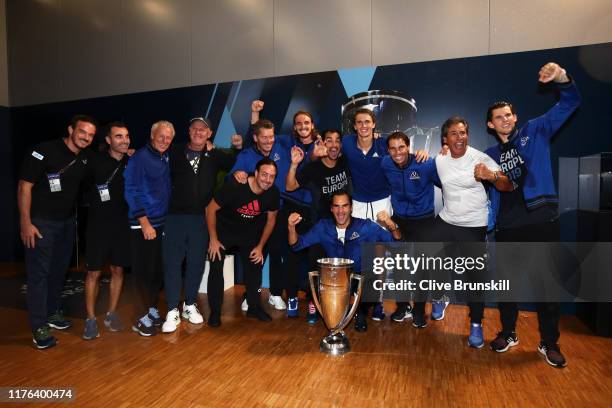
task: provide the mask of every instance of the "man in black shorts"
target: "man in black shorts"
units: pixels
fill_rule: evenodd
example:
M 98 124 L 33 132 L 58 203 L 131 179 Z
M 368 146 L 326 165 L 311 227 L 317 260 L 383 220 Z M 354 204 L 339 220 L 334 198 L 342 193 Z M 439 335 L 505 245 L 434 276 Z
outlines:
M 87 160 L 82 150 L 90 145 L 96 133 L 96 124 L 93 118 L 83 115 L 77 115 L 71 119 L 66 138 L 44 142 L 34 147 L 25 158 L 21 169 L 17 195 L 20 218 L 20 235 L 25 247 L 25 263 L 27 274 L 27 298 L 29 322 L 33 333 L 33 343 L 39 349 L 45 349 L 56 345 L 57 339 L 49 333 L 49 328 L 64 330 L 72 327 L 72 322 L 64 318 L 60 308 L 60 300 L 65 274 L 70 262 L 75 238 L 75 225 L 74 208 L 79 187 L 86 174 L 86 166 Z
M 85 285 L 85 291 L 87 315 L 83 336 L 84 339 L 89 340 L 99 337 L 99 332 L 95 315 L 95 305 L 99 289 L 99 280 L 102 268 L 109 260 L 111 276 L 109 307 L 104 319 L 104 325 L 111 331 L 121 331 L 124 327 L 115 312 L 123 284 L 123 268 L 130 264 L 128 207 L 124 197 L 124 180 L 123 175 L 127 162 L 127 154 L 130 143 L 130 137 L 126 125 L 120 122 L 113 122 L 108 125 L 105 140 L 108 145 L 108 151 L 95 153 L 89 156 L 89 172 L 92 183 L 90 193 L 90 205 L 87 224 L 86 243 L 87 275 Z
M 239 183 L 231 176 L 215 195 L 206 209 L 206 219 L 210 237 L 208 253 L 211 263 L 208 281 L 208 299 L 211 311 L 209 326 L 215 327 L 220 325 L 221 308 L 223 301 L 223 263 L 226 251 L 237 249 L 240 255 L 244 271 L 248 307 L 247 316 L 257 318 L 262 321 L 270 321 L 271 317 L 262 309 L 258 290 L 261 285 L 262 271 L 264 260 L 264 247 L 272 232 L 279 207 L 280 193 L 274 182 L 277 172 L 276 164 L 270 158 L 262 158 L 256 165 L 254 176 L 249 176 L 246 184 Z

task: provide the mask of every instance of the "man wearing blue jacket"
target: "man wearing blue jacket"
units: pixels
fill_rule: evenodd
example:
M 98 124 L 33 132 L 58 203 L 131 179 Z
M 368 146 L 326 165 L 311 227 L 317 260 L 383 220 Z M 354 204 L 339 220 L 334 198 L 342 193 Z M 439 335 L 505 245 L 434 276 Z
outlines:
M 515 190 L 492 197 L 492 206 L 497 214 L 496 240 L 502 242 L 555 242 L 559 240 L 558 199 L 552 173 L 550 150 L 551 139 L 577 108 L 580 104 L 581 98 L 576 86 L 564 69 L 553 61 L 541 67 L 539 74 L 539 82 L 546 83 L 554 82 L 560 90 L 560 100 L 545 114 L 529 121 L 521 128 L 516 128 L 517 116 L 512 104 L 505 102 L 498 102 L 489 107 L 487 114 L 487 127 L 497 136 L 499 144 L 488 149 L 486 153 L 499 163 L 502 170 L 508 175 Z M 564 367 L 567 363 L 557 344 L 559 335 L 560 303 L 537 303 L 537 309 L 541 341 L 538 349 L 545 357 L 547 362 L 556 367 Z M 498 352 L 504 352 L 519 343 L 515 330 L 518 313 L 517 303 L 499 303 L 499 307 L 502 329 L 491 344 L 491 349 Z
M 387 227 L 388 231 L 384 229 L 379 225 L 371 220 L 352 217 L 352 197 L 344 191 L 338 191 L 333 193 L 331 200 L 331 211 L 334 218 L 324 218 L 318 221 L 306 234 L 299 236 L 296 230 L 296 226 L 302 219 L 299 213 L 291 213 L 288 219 L 288 241 L 292 250 L 297 251 L 316 244 L 322 245 L 328 257 L 338 257 L 354 260 L 354 270 L 362 273 L 361 260 L 361 244 L 375 242 L 391 242 L 395 239 L 400 239 L 401 234 L 397 225 L 389 216 L 379 217 L 381 223 Z M 355 329 L 362 332 L 367 330 L 367 322 L 366 317 L 370 302 L 361 302 L 355 320 Z
M 175 134 L 173 124 L 167 121 L 157 121 L 151 128 L 150 142 L 135 153 L 130 159 L 124 172 L 125 186 L 125 196 L 129 209 L 129 219 L 131 231 L 132 271 L 136 300 L 137 320 L 132 328 L 142 336 L 151 336 L 157 333 L 156 327 L 161 325 L 163 321 L 157 309 L 159 290 L 161 289 L 163 272 L 162 257 L 162 239 L 164 223 L 168 208 L 171 191 L 171 184 L 168 153 L 167 153 Z
M 435 216 L 434 209 L 434 185 L 440 186 L 441 183 L 437 173 L 435 161 L 431 159 L 418 163 L 414 154 L 410 154 L 410 139 L 403 132 L 394 132 L 387 139 L 387 146 L 389 154 L 382 159 L 381 165 L 382 171 L 391 189 L 391 202 L 393 210 L 393 219 L 399 227 L 404 241 L 411 242 L 425 242 L 433 240 L 430 235 L 434 225 Z M 424 328 L 427 324 L 424 316 L 425 304 L 419 293 L 414 305 L 414 309 L 410 310 L 410 304 L 406 301 L 397 301 L 397 309 L 391 316 L 392 321 L 401 322 L 407 318 L 413 318 L 413 327 Z M 439 317 L 443 314 L 437 310 L 445 302 L 432 302 L 432 314 L 435 319 L 437 312 Z

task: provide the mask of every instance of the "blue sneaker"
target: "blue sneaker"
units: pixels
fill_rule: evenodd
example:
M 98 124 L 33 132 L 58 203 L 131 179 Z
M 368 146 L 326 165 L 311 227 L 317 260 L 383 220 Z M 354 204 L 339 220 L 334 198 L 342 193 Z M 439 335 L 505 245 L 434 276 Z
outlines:
M 289 317 L 293 318 L 298 317 L 298 297 L 288 298 L 287 311 L 287 317 Z
M 86 319 L 84 329 L 83 339 L 87 340 L 91 340 L 96 338 L 99 337 L 99 333 L 96 318 L 94 317 L 95 318 L 90 318 Z
M 372 313 L 371 319 L 375 321 L 381 321 L 385 319 L 385 315 L 382 303 L 377 303 L 374 307 L 374 309 Z
M 153 307 L 150 307 L 148 312 L 148 316 L 151 321 L 152 321 L 153 326 L 157 327 L 161 327 L 163 325 L 164 321 L 161 317 L 157 309 Z
M 309 300 L 308 308 L 307 317 L 306 315 L 307 323 L 313 325 L 318 321 L 317 311 L 315 306 L 313 302 Z
M 432 320 L 443 320 L 445 316 L 445 311 L 449 304 L 449 302 L 447 301 L 442 300 L 440 301 L 432 301 L 432 307 L 431 316 L 430 316 Z
M 468 346 L 476 348 L 482 348 L 484 344 L 484 341 L 482 329 L 482 324 L 472 323 L 470 326 L 470 334 L 468 338 Z
M 55 346 L 57 342 L 56 338 L 50 334 L 50 329 L 46 324 L 33 332 L 33 343 L 36 348 L 41 349 L 46 349 Z

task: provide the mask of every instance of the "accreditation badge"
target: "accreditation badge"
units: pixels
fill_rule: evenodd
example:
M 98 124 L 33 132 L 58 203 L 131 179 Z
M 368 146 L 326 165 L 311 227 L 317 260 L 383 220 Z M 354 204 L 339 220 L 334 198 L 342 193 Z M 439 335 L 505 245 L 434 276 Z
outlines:
M 97 188 L 102 202 L 110 201 L 110 194 L 108 186 L 108 184 L 102 184 L 96 186 Z
M 61 185 L 60 174 L 56 173 L 50 173 L 52 174 L 47 174 L 50 190 L 52 192 L 58 192 L 62 191 Z

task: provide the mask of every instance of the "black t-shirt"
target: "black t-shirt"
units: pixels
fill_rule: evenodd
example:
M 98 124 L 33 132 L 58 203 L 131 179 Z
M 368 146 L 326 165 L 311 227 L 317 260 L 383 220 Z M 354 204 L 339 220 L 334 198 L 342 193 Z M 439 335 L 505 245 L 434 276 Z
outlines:
M 321 219 L 330 216 L 331 197 L 334 192 L 344 189 L 350 193 L 351 188 L 350 179 L 350 173 L 345 158 L 342 156 L 338 158 L 335 167 L 331 168 L 327 167 L 320 159 L 306 164 L 301 171 L 297 172 L 296 179 L 300 186 L 307 188 L 311 191 L 316 212 Z
M 74 212 L 74 206 L 80 185 L 86 175 L 87 167 L 87 158 L 83 150 L 76 156 L 67 146 L 62 138 L 50 141 L 44 142 L 34 147 L 26 156 L 23 162 L 20 173 L 20 179 L 34 184 L 32 188 L 32 200 L 30 214 L 31 218 L 56 219 L 64 219 L 70 217 Z
M 238 182 L 231 176 L 215 195 L 214 199 L 221 208 L 217 213 L 217 228 L 221 228 L 235 234 L 240 234 L 245 243 L 254 243 L 258 242 L 266 222 L 268 211 L 275 211 L 279 209 L 280 199 L 280 193 L 277 187 L 273 186 L 269 189 L 258 195 L 252 191 L 248 183 L 244 184 Z
M 128 206 L 124 197 L 124 187 L 125 183 L 123 175 L 129 157 L 125 156 L 119 161 L 115 159 L 107 152 L 96 152 L 88 155 L 89 178 L 88 176 L 88 201 L 90 205 L 90 217 L 101 218 L 112 220 L 128 221 Z
M 556 218 L 557 214 L 557 207 L 547 205 L 528 211 L 524 199 L 523 190 L 523 186 L 528 170 L 524 160 L 520 155 L 513 142 L 507 142 L 501 146 L 500 168 L 507 175 L 514 186 L 513 192 L 504 192 L 500 193 L 500 205 L 498 219 L 498 229 L 509 229 L 550 221 Z

